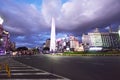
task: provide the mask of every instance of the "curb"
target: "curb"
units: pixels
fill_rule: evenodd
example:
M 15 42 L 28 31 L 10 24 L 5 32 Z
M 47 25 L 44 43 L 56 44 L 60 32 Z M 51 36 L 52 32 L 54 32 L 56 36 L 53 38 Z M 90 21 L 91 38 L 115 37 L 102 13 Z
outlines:
M 57 54 L 55 55 L 62 56 L 120 56 L 120 54 Z

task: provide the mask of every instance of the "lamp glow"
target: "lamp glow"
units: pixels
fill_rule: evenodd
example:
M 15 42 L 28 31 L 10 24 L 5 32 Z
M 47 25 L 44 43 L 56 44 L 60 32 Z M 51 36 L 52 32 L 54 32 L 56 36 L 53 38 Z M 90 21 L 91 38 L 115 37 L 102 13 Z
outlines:
M 4 23 L 3 22 L 3 19 L 0 17 L 0 24 Z
M 120 37 L 120 25 L 119 28 L 118 33 Z
M 102 49 L 102 47 L 92 47 L 88 50 L 93 51 L 101 51 Z
M 118 32 L 120 37 L 120 30 Z

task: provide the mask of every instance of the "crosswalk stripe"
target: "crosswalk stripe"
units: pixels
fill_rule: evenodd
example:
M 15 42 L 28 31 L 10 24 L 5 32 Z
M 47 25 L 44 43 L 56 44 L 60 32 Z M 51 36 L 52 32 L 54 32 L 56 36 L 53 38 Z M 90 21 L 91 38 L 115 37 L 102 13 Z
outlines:
M 26 67 L 24 66 L 10 66 L 11 70 L 13 68 L 26 68 Z M 29 68 L 31 67 L 27 67 L 27 68 Z
M 9 70 L 12 71 L 22 71 L 20 72 L 29 71 L 36 71 L 32 69 L 33 70 Z M 1 70 L 1 72 L 3 71 L 7 71 L 5 70 Z
M 50 73 L 11 73 L 11 75 L 50 75 Z M 0 75 L 8 75 L 5 73 L 1 74 Z
M 45 71 L 43 70 L 37 69 L 33 67 L 25 65 L 25 64 L 18 62 L 12 59 L 8 61 L 9 63 L 9 65 L 11 73 L 11 77 L 10 78 L 8 77 L 7 76 L 6 70 L 4 69 L 0 71 L 0 80 L 70 80 L 61 76 L 56 75 Z
M 33 68 L 25 67 L 27 68 L 23 67 L 10 67 L 10 69 L 31 69 Z

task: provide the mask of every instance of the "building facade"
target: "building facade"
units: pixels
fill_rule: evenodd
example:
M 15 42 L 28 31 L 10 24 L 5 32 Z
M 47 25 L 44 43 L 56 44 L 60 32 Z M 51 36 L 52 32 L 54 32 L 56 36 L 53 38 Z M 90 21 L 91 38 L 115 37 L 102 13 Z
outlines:
M 47 39 L 45 44 L 45 48 L 46 47 L 50 48 L 50 39 Z
M 0 55 L 5 55 L 7 53 L 5 52 L 9 50 L 9 44 L 10 38 L 9 40 L 10 35 L 8 31 L 4 30 L 2 25 L 0 23 Z
M 70 47 L 71 51 L 76 51 L 79 47 L 79 42 L 77 38 L 73 36 L 70 36 Z
M 82 43 L 84 44 L 84 48 L 86 48 L 86 47 L 90 49 L 92 47 L 94 47 L 96 49 L 97 48 L 101 48 L 105 50 L 111 50 L 116 49 L 114 50 L 120 49 L 120 38 L 118 32 L 111 32 L 113 31 L 106 32 L 102 33 L 104 32 L 99 32 L 97 28 L 97 31 L 89 33 L 87 34 L 89 35 L 83 35 L 82 38 Z

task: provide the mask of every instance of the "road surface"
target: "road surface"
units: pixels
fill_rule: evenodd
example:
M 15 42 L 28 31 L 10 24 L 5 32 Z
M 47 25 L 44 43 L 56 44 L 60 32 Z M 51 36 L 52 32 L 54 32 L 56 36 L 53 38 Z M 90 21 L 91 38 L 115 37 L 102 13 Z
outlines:
M 6 63 L 9 65 L 11 74 L 11 77 L 8 77 L 8 75 L 6 71 L 5 66 L 2 66 L 2 70 L 0 72 L 0 80 L 70 80 L 68 79 L 63 77 L 55 74 L 50 73 L 40 69 L 37 69 L 33 67 L 29 66 L 19 62 L 12 59 L 12 57 L 0 57 L 1 60 L 0 63 L 4 65 Z
M 30 56 L 18 57 L 14 58 L 14 59 L 23 63 L 39 69 L 45 70 L 45 71 L 59 75 L 66 77 L 72 80 L 120 80 L 120 56 L 70 56 L 72 57 L 68 56 L 59 56 L 43 55 L 39 55 L 37 56 Z

